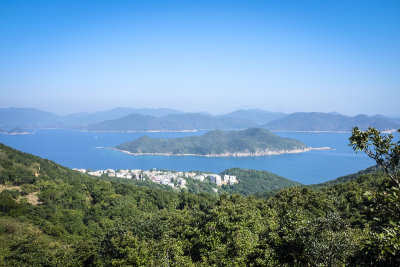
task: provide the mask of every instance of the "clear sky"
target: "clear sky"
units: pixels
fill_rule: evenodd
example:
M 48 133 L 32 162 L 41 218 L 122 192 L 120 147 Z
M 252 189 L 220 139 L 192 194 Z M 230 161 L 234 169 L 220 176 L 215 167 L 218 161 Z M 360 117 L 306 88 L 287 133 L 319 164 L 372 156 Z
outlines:
M 351 115 L 362 113 L 400 116 L 400 1 L 370 0 L 346 1 L 250 1 L 206 1 L 128 0 L 36 1 L 0 0 L 0 107 L 34 107 L 62 114 L 75 112 L 104 110 L 119 106 L 132 107 L 167 107 L 187 111 L 207 111 L 213 113 L 224 113 L 240 108 L 259 108 L 264 110 L 289 112 L 302 111 L 340 112 Z

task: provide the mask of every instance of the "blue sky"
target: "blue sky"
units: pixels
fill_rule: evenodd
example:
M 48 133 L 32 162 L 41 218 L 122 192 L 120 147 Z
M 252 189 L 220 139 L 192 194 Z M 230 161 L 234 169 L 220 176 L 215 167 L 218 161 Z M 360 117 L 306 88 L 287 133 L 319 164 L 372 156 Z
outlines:
M 317 111 L 326 112 L 335 111 L 351 115 L 362 113 L 400 116 L 400 1 L 196 1 L 136 0 L 112 1 L 36 1 L 0 0 L 0 107 L 34 107 L 62 114 L 75 112 L 104 110 L 118 106 L 133 107 L 166 107 L 189 111 L 207 111 L 213 113 L 224 113 L 240 108 L 258 108 L 273 111 Z

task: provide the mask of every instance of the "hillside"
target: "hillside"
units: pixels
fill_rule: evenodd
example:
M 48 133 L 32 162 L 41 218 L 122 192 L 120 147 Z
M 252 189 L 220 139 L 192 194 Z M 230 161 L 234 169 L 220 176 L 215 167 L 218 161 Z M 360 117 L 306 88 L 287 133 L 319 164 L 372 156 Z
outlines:
M 339 266 L 398 266 L 400 262 L 398 244 L 400 211 L 397 204 L 398 196 L 382 174 L 362 175 L 356 180 L 329 186 L 317 191 L 307 188 L 293 187 L 280 190 L 266 199 L 224 194 L 218 197 L 202 194 L 179 193 L 143 186 L 137 186 L 115 179 L 103 180 L 73 171 L 47 160 L 20 152 L 0 144 L 0 263 L 5 266 L 164 266 L 167 261 L 170 266 Z M 245 173 L 251 180 L 269 174 L 257 171 L 230 169 L 226 173 L 241 175 Z
M 301 186 L 302 184 L 272 173 L 266 171 L 234 168 L 225 170 L 220 175 L 235 175 L 240 182 L 234 185 L 227 185 L 222 187 L 221 191 L 228 194 L 237 193 L 246 196 L 261 192 L 267 192 L 276 191 L 281 189 L 290 187 Z
M 241 129 L 255 126 L 256 124 L 250 121 L 234 118 L 218 118 L 206 115 L 195 113 L 189 113 L 185 114 L 175 114 L 169 115 L 159 118 L 160 117 L 147 116 L 136 114 L 129 115 L 119 119 L 106 121 L 88 126 L 87 130 L 92 131 L 176 131 L 193 130 L 216 129 Z
M 396 129 L 400 127 L 399 123 L 391 119 L 381 116 L 375 116 L 359 115 L 352 117 L 345 116 L 340 114 L 330 113 L 323 113 L 311 112 L 309 113 L 303 112 L 294 113 L 280 119 L 272 121 L 264 125 L 265 128 L 274 131 L 351 131 L 354 126 L 358 126 L 360 129 L 364 130 L 371 126 L 379 130 L 384 131 Z
M 179 155 L 221 156 L 260 156 L 279 153 L 286 153 L 306 151 L 307 147 L 303 143 L 298 140 L 280 137 L 264 129 L 256 128 L 251 128 L 240 131 L 225 131 L 217 130 L 209 132 L 201 136 L 194 136 L 169 139 L 157 138 L 157 139 L 146 136 L 140 137 L 139 139 L 116 146 L 116 149 L 126 151 L 135 154 L 156 154 Z
M 357 180 L 359 178 L 368 174 L 375 174 L 383 171 L 382 170 L 382 169 L 377 166 L 379 165 L 375 165 L 359 171 L 358 172 L 342 176 L 332 180 L 322 183 L 310 185 L 308 186 L 315 189 L 319 189 L 328 187 L 336 185 L 345 183 L 353 180 Z

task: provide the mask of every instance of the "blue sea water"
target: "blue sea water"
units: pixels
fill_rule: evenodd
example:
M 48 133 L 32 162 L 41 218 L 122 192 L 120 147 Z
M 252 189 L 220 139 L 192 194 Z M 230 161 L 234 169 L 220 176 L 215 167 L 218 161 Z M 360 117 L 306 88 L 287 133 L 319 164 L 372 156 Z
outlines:
M 281 132 L 275 133 L 281 136 L 300 140 L 310 147 L 330 147 L 334 150 L 324 151 L 313 151 L 297 154 L 288 154 L 258 157 L 249 157 L 239 158 L 235 157 L 217 158 L 186 156 L 135 156 L 112 150 L 98 147 L 111 147 L 137 138 L 144 135 L 159 138 L 170 138 L 204 134 L 206 131 L 188 132 L 136 133 L 104 132 L 84 132 L 76 130 L 54 129 L 39 130 L 31 130 L 35 134 L 23 135 L 8 135 L 0 134 L 0 142 L 19 150 L 52 160 L 60 164 L 71 168 L 100 169 L 150 169 L 154 168 L 184 171 L 194 170 L 216 172 L 220 172 L 228 168 L 236 167 L 252 169 L 265 170 L 305 184 L 311 184 L 323 182 L 348 174 L 353 173 L 373 165 L 374 161 L 361 153 L 356 153 L 348 146 L 350 133 L 315 133 L 293 132 Z

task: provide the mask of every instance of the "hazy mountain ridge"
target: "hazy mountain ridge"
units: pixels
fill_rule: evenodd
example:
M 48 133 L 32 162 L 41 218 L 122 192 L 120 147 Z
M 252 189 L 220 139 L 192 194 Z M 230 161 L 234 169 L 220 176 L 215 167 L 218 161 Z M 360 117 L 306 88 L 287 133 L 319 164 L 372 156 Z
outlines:
M 231 117 L 244 119 L 249 120 L 261 125 L 269 122 L 274 120 L 282 118 L 288 115 L 287 113 L 279 112 L 271 112 L 263 110 L 257 109 L 249 109 L 247 110 L 242 109 L 234 111 L 233 112 L 221 115 L 218 117 Z
M 194 113 L 187 113 L 183 114 L 175 114 L 169 115 L 159 118 L 151 116 L 147 116 L 136 114 L 132 114 L 116 120 L 111 120 L 88 126 L 87 130 L 92 131 L 174 131 L 214 129 L 240 129 L 257 126 L 258 125 L 250 121 L 236 118 L 220 118 Z
M 53 113 L 44 111 L 38 109 L 32 108 L 0 108 L 0 127 L 4 128 L 25 127 L 23 128 L 44 127 L 49 127 L 49 125 L 57 125 L 59 118 L 59 116 Z
M 264 127 L 270 130 L 277 131 L 351 131 L 354 126 L 357 126 L 361 129 L 366 129 L 370 126 L 382 131 L 386 131 L 396 129 L 400 127 L 400 124 L 392 119 L 381 116 L 369 116 L 362 114 L 352 117 L 339 114 L 312 112 L 299 112 L 297 113 L 293 113 L 283 118 L 265 124 Z
M 77 128 L 82 129 L 91 124 L 99 123 L 103 121 L 117 119 L 134 113 L 138 114 L 155 116 L 156 117 L 161 117 L 170 114 L 181 114 L 182 112 L 177 110 L 164 108 L 139 108 L 141 109 L 117 107 L 113 109 L 109 110 L 90 113 L 86 112 L 76 113 L 65 115 L 59 115 L 33 108 L 0 108 L 0 127 L 7 128 L 21 127 L 28 128 Z
M 200 136 L 193 136 L 167 139 L 159 138 L 152 138 L 145 136 L 139 138 L 133 141 L 118 145 L 116 149 L 130 152 L 136 154 L 157 154 L 180 155 L 220 156 L 260 156 L 267 155 L 271 153 L 288 153 L 296 151 L 303 151 L 307 149 L 306 145 L 299 141 L 294 139 L 280 137 L 264 129 L 256 128 L 251 128 L 241 131 L 227 131 L 215 130 Z
M 102 111 L 91 113 L 76 113 L 64 116 L 61 118 L 64 124 L 78 125 L 84 127 L 90 124 L 100 123 L 100 122 L 108 120 L 112 120 L 121 118 L 131 114 L 138 114 L 152 116 L 157 117 L 161 117 L 170 114 L 179 114 L 184 113 L 178 110 L 163 108 L 153 109 L 147 108 L 143 108 L 139 109 L 118 107 L 110 110 Z
M 371 126 L 385 131 L 400 128 L 400 120 L 377 114 L 372 116 L 362 115 L 351 117 L 335 112 L 328 113 L 312 112 L 302 112 L 287 114 L 280 112 L 272 112 L 256 109 L 238 110 L 222 115 L 213 116 L 204 112 L 200 113 L 186 113 L 178 110 L 165 108 L 142 108 L 138 109 L 118 107 L 110 110 L 88 113 L 83 112 L 64 115 L 59 115 L 33 108 L 0 108 L 0 128 L 9 129 L 17 127 L 26 128 L 65 128 L 84 129 L 96 131 L 173 131 L 211 129 L 242 129 L 252 127 L 263 127 L 275 131 L 350 131 L 353 126 L 359 126 L 362 130 Z

